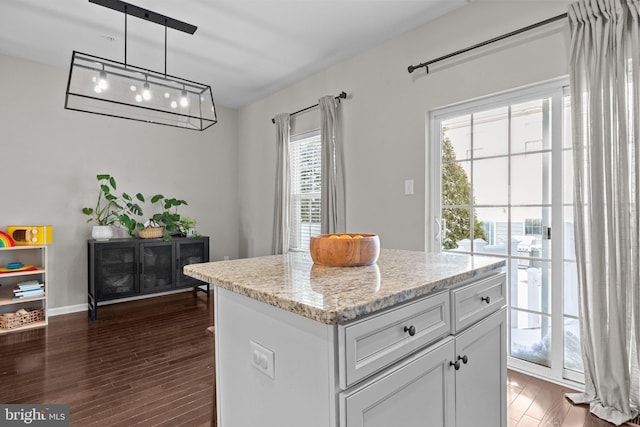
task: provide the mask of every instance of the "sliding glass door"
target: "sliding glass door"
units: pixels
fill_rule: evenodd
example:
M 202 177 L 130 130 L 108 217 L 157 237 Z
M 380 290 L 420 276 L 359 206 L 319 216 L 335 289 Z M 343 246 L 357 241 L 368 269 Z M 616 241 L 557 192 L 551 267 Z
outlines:
M 503 258 L 507 261 L 510 337 L 510 365 L 544 376 L 580 380 L 581 369 L 577 317 L 577 285 L 574 278 L 573 235 L 570 174 L 569 99 L 563 92 L 564 80 L 471 102 L 433 112 L 431 116 L 432 136 L 431 162 L 433 171 L 431 219 L 435 229 L 432 249 Z

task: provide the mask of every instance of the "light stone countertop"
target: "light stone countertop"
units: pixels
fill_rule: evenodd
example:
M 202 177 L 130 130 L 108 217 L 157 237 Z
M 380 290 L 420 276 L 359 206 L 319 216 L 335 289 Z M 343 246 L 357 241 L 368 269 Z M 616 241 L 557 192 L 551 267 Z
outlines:
M 450 253 L 429 253 L 414 251 L 382 249 L 376 265 L 361 267 L 326 267 L 314 264 L 309 254 L 305 252 L 188 265 L 184 267 L 184 274 L 214 285 L 302 316 L 327 324 L 341 324 L 415 298 L 455 286 L 469 279 L 506 266 L 505 260 L 500 258 L 472 256 Z

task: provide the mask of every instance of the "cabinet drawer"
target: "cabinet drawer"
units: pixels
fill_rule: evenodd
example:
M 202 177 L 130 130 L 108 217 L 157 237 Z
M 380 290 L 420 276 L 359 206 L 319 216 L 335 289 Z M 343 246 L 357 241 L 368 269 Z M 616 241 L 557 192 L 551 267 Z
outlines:
M 344 389 L 362 379 L 394 363 L 409 354 L 450 333 L 450 306 L 449 293 L 445 291 L 402 306 L 395 309 L 338 327 L 339 351 L 339 371 L 340 387 Z
M 506 274 L 502 273 L 479 281 L 474 284 L 451 291 L 452 306 L 453 330 L 457 332 L 473 324 L 503 307 L 506 302 Z

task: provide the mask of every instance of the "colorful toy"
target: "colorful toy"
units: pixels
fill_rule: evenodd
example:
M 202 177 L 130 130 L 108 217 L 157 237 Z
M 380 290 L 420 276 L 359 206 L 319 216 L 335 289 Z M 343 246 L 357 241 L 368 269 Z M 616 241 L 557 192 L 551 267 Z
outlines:
M 0 231 L 0 247 L 11 247 L 15 246 L 15 242 L 12 237 L 8 234 L 2 231 Z
M 39 245 L 50 244 L 52 241 L 52 225 L 45 225 L 43 226 L 7 226 L 8 233 L 13 239 L 16 245 Z

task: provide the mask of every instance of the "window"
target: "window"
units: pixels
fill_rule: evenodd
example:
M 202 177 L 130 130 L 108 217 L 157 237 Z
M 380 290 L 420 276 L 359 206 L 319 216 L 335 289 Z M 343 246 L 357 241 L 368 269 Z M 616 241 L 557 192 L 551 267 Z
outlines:
M 437 171 L 433 177 L 432 221 L 436 226 L 433 250 L 461 252 L 478 256 L 489 255 L 507 260 L 509 327 L 509 366 L 553 378 L 580 381 L 582 369 L 577 314 L 577 287 L 573 235 L 570 124 L 570 101 L 566 93 L 567 80 L 563 79 L 434 111 L 431 115 L 432 141 L 432 170 Z M 553 227 L 554 233 L 547 233 Z
M 290 233 L 289 250 L 308 250 L 311 236 L 320 234 L 321 222 L 320 218 L 321 196 L 321 139 L 319 130 L 298 135 L 292 136 L 290 142 L 290 161 L 291 203 Z

